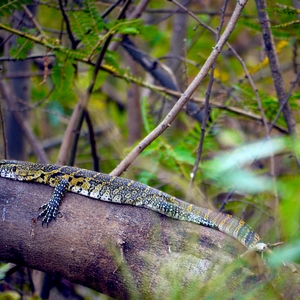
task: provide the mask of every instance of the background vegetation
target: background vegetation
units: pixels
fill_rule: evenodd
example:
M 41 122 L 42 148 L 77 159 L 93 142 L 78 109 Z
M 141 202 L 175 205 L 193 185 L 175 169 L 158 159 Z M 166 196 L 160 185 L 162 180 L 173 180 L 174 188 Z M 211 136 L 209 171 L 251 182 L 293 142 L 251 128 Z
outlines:
M 147 147 L 125 167 L 116 167 L 164 118 L 201 69 L 228 22 L 236 3 L 232 1 L 155 1 L 80 1 L 8 1 L 0 0 L 2 69 L 1 82 L 2 133 L 1 152 L 7 158 L 74 165 L 83 168 L 120 175 L 142 182 L 198 205 L 228 212 L 245 220 L 269 243 L 286 242 L 278 260 L 299 260 L 299 163 L 298 158 L 300 146 L 297 132 L 300 69 L 298 63 L 299 25 L 297 1 L 268 1 L 266 10 L 262 8 L 262 13 L 269 15 L 274 48 L 272 53 L 272 43 L 266 44 L 266 28 L 261 26 L 263 19 L 257 9 L 264 1 L 248 1 L 230 38 L 209 73 L 197 89 L 192 98 L 169 128 L 150 143 L 145 141 Z M 276 70 L 276 59 L 281 67 Z

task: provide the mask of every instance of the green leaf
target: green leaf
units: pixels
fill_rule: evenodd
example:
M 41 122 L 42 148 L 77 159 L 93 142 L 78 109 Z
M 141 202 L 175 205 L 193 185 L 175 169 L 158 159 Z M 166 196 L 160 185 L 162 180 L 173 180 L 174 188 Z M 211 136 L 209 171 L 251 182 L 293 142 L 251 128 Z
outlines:
M 296 9 L 288 6 L 283 7 L 285 8 L 279 7 L 270 7 L 266 8 L 267 13 L 268 12 L 280 14 L 295 15 L 296 15 L 300 12 Z
M 17 59 L 17 60 L 21 60 L 25 59 L 28 55 L 28 52 L 33 48 L 34 44 L 26 38 L 18 37 L 16 40 L 17 45 L 11 47 L 9 52 L 11 57 Z
M 63 61 L 57 60 L 57 63 L 53 66 L 52 71 L 52 79 L 55 86 L 55 88 L 51 96 L 51 98 L 56 100 L 58 101 L 62 101 L 66 102 L 75 100 L 76 99 L 76 95 L 73 90 L 74 68 L 74 67 L 70 61 L 68 60 Z
M 120 30 L 119 33 L 126 34 L 137 34 L 140 32 L 135 28 L 124 28 Z
M 195 162 L 195 158 L 194 156 L 189 149 L 181 145 L 174 148 L 174 151 L 172 151 L 173 156 L 176 161 L 179 162 L 185 163 L 191 166 L 193 166 Z

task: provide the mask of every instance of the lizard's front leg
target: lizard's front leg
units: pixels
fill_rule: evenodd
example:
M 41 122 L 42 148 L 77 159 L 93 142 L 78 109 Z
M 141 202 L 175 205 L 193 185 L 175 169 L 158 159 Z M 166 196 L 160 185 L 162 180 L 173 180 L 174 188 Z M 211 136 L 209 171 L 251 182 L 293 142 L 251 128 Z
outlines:
M 48 225 L 52 219 L 56 219 L 57 214 L 59 206 L 63 197 L 64 197 L 66 191 L 69 183 L 67 179 L 63 178 L 59 183 L 54 189 L 51 199 L 46 203 L 42 205 L 39 209 L 43 209 L 43 210 L 38 216 L 38 218 L 42 217 L 42 226 L 45 222 Z

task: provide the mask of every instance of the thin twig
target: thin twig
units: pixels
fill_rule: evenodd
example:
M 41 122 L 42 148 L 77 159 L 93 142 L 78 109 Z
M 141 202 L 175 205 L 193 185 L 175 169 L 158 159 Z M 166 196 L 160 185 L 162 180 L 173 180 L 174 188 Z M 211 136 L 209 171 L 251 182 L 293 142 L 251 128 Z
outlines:
M 34 16 L 31 12 L 27 7 L 26 5 L 22 5 L 22 7 L 24 11 L 27 16 L 37 29 L 38 30 L 40 35 L 44 36 L 44 33 L 42 28 L 38 22 L 36 20 Z
M 66 13 L 63 5 L 62 0 L 58 0 L 59 6 L 63 16 L 64 21 L 66 24 L 66 28 L 69 38 L 71 42 L 71 45 L 72 49 L 76 49 L 77 46 L 79 42 L 80 41 L 76 40 L 72 32 L 70 23 L 68 17 Z
M 92 120 L 91 120 L 89 112 L 86 109 L 85 114 L 85 120 L 87 124 L 88 128 L 88 133 L 91 150 L 91 153 L 93 161 L 93 170 L 97 172 L 101 171 L 100 170 L 99 165 L 99 158 L 97 152 L 96 142 L 94 129 L 93 126 Z
M 178 114 L 190 98 L 201 83 L 208 73 L 211 67 L 220 53 L 222 49 L 229 37 L 231 33 L 234 29 L 236 23 L 244 7 L 248 0 L 240 0 L 237 4 L 229 22 L 228 22 L 227 26 L 215 47 L 213 49 L 200 71 L 192 82 L 180 98 L 175 104 L 171 110 L 162 122 L 150 133 L 139 143 L 111 173 L 111 175 L 119 175 L 123 173 L 143 150 L 150 144 L 170 126 L 175 119 Z
M 274 119 L 270 124 L 269 129 L 268 127 L 269 133 L 270 133 L 273 128 L 276 124 L 284 107 L 288 101 L 299 79 L 300 75 L 300 65 L 297 72 L 297 73 L 294 80 L 291 83 L 290 89 L 287 95 L 286 96 L 285 100 L 281 103 L 280 107 Z
M 209 82 L 208 87 L 206 93 L 204 108 L 204 112 L 203 121 L 201 125 L 201 134 L 195 162 L 194 166 L 191 173 L 190 174 L 191 179 L 190 181 L 189 190 L 188 194 L 190 194 L 190 190 L 192 187 L 199 164 L 201 159 L 204 141 L 205 134 L 209 112 L 209 102 L 212 88 L 214 80 L 214 76 L 215 62 L 214 62 L 211 69 Z M 216 43 L 219 41 L 220 35 L 224 21 L 224 15 L 227 6 L 228 0 L 225 0 L 224 3 L 223 7 L 221 9 L 221 13 L 222 11 L 221 17 L 220 24 L 217 31 L 216 39 Z M 173 0 L 172 0 L 176 5 L 177 1 Z
M 110 6 L 108 8 L 101 16 L 103 19 L 109 15 L 110 13 L 111 12 L 120 4 L 122 0 L 118 0 Z
M 145 12 L 151 14 L 172 14 L 170 15 L 178 14 L 182 14 L 187 12 L 181 10 L 175 9 L 154 9 L 148 8 L 150 9 L 146 9 Z M 201 15 L 214 16 L 218 16 L 222 14 L 221 12 L 217 11 L 209 11 L 199 10 L 195 10 L 191 12 L 195 15 Z M 248 19 L 255 19 L 258 17 L 255 15 L 246 15 L 244 13 L 242 17 Z M 226 17 L 230 17 L 231 15 L 231 13 L 227 13 L 223 15 Z
M 36 59 L 44 58 L 45 55 L 43 54 L 39 54 L 37 55 L 30 55 L 23 59 L 22 60 L 22 61 Z M 10 61 L 18 61 L 20 60 L 16 58 L 6 57 L 2 56 L 1 58 L 0 56 L 0 61 L 5 61 L 3 62 Z M 48 57 L 54 57 L 56 56 L 52 53 L 53 54 L 48 54 Z

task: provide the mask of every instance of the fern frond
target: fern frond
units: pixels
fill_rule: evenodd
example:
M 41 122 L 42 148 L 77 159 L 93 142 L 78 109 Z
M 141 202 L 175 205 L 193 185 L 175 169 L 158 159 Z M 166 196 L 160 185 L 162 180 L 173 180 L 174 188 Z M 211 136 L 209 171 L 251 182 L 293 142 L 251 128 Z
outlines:
M 294 34 L 286 31 L 285 32 L 278 30 L 274 30 L 273 28 L 272 32 L 275 38 L 282 39 L 289 39 L 294 37 Z M 239 23 L 242 24 L 250 29 L 255 31 L 257 32 L 261 32 L 261 28 L 259 24 L 252 22 L 251 22 L 244 20 L 240 20 Z M 276 26 L 271 26 L 274 27 Z
M 104 26 L 104 21 L 101 17 L 97 8 L 94 1 L 89 0 L 85 0 L 83 4 L 84 7 L 88 13 L 89 16 L 92 24 L 93 26 L 92 25 L 93 32 L 99 33 L 103 30 Z
M 25 38 L 18 37 L 16 41 L 17 45 L 14 46 L 10 48 L 9 52 L 11 57 L 18 60 L 22 60 L 26 58 L 28 56 L 28 52 L 33 48 L 34 44 L 27 39 Z
M 76 12 L 72 12 L 69 14 L 73 17 L 72 21 L 72 28 L 78 39 L 82 41 L 84 40 L 91 39 L 94 41 L 90 42 L 92 43 L 96 42 L 94 40 L 98 40 L 98 37 L 101 32 L 102 31 L 95 30 L 94 24 L 92 19 L 91 18 L 89 13 L 85 11 L 74 11 Z
M 55 86 L 55 88 L 51 96 L 51 97 L 57 101 L 65 101 L 72 100 L 75 98 L 75 94 L 72 90 L 74 75 L 75 75 L 74 68 L 71 61 L 70 60 L 62 59 L 57 59 L 56 64 L 53 66 L 52 71 L 52 79 Z
M 110 65 L 112 69 L 113 67 L 117 72 L 122 73 L 122 69 L 120 67 L 119 61 L 118 54 L 114 51 L 107 50 L 105 54 L 105 60 L 106 64 Z
M 241 24 L 248 28 L 257 32 L 261 32 L 261 28 L 259 24 L 254 22 L 251 22 L 247 20 L 241 19 L 240 21 L 239 19 L 239 24 Z
M 16 45 L 12 47 L 11 47 L 9 52 L 11 57 L 15 59 L 20 60 L 24 59 L 28 56 L 28 52 L 33 48 L 34 44 L 33 42 L 23 37 L 18 36 L 16 40 Z M 27 29 L 22 32 L 26 32 L 26 33 L 34 36 L 37 32 L 35 29 Z
M 270 7 L 266 8 L 267 13 L 268 12 L 280 14 L 295 15 L 299 14 L 300 12 L 300 10 L 298 10 L 294 8 L 287 6 L 281 6 L 279 7 Z
M 0 16 L 4 16 L 6 14 L 13 14 L 11 13 L 15 10 L 20 10 L 22 9 L 22 5 L 31 4 L 32 2 L 32 0 L 0 0 Z
M 59 56 L 64 55 L 69 58 L 72 59 L 80 61 L 84 61 L 87 62 L 86 59 L 87 53 L 86 53 L 82 50 L 74 50 L 67 48 L 61 47 L 57 47 L 59 48 L 54 49 L 54 53 L 56 56 L 57 57 L 61 57 Z

